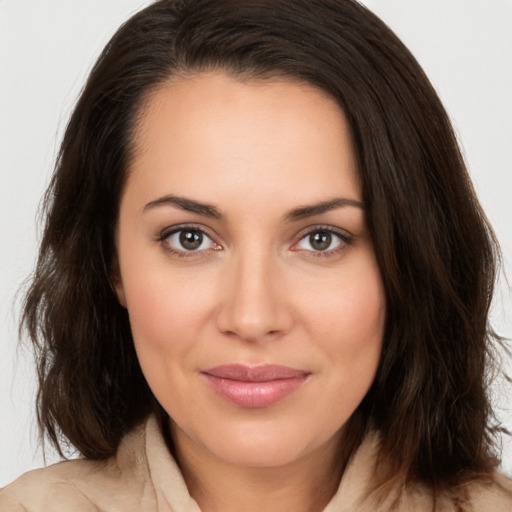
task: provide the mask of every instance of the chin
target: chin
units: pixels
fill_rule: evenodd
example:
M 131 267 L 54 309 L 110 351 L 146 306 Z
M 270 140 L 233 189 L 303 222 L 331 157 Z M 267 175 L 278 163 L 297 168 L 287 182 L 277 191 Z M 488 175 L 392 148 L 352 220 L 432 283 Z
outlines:
M 273 439 L 267 442 L 253 443 L 233 443 L 228 447 L 215 447 L 215 455 L 226 463 L 241 467 L 264 468 L 285 466 L 301 459 L 307 454 L 306 447 L 293 445 L 289 443 L 284 443 L 280 440 Z
M 203 436 L 199 436 L 199 441 L 214 457 L 222 460 L 226 463 L 244 467 L 279 467 L 299 461 L 316 451 L 338 442 L 337 432 L 318 432 L 304 425 L 298 427 L 297 422 L 280 422 L 274 419 L 256 423 L 252 422 L 238 424 L 223 427 L 219 425 L 215 432 L 211 430 Z

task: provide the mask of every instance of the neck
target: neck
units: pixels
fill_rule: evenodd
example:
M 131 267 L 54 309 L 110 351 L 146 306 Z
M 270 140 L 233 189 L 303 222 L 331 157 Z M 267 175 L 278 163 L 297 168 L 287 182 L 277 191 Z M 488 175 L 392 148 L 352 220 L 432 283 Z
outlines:
M 175 428 L 173 434 L 176 450 L 176 456 L 191 496 L 196 500 L 202 512 L 260 512 L 280 512 L 284 510 L 292 510 L 296 512 L 321 512 L 326 506 L 336 492 L 341 478 L 342 468 L 339 458 L 339 437 L 296 460 L 283 465 L 266 467 L 253 467 L 246 465 L 232 464 L 219 458 L 190 439 L 185 433 Z

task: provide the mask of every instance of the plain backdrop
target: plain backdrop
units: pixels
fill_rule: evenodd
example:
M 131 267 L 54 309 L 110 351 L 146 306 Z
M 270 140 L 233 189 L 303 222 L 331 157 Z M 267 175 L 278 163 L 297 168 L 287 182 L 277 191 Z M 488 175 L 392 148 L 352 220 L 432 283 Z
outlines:
M 151 2 L 140 0 L 0 0 L 0 339 L 0 487 L 24 472 L 44 464 L 37 438 L 34 408 L 35 379 L 32 361 L 28 352 L 18 348 L 17 324 L 19 313 L 19 288 L 33 267 L 36 255 L 39 232 L 36 217 L 39 202 L 50 176 L 59 141 L 74 102 L 95 59 L 117 27 L 134 12 Z M 452 118 L 479 196 L 501 242 L 510 278 L 512 257 L 512 0 L 365 0 L 365 4 L 386 21 L 413 52 L 431 79 Z M 493 318 L 499 332 L 512 338 L 512 304 L 510 287 L 502 280 L 493 309 Z M 491 393 L 500 410 L 500 419 L 512 430 L 512 398 L 498 379 Z M 504 470 L 512 474 L 512 439 L 504 436 Z M 47 462 L 58 460 L 50 450 Z M 512 365 L 508 360 L 508 371 L 512 374 Z

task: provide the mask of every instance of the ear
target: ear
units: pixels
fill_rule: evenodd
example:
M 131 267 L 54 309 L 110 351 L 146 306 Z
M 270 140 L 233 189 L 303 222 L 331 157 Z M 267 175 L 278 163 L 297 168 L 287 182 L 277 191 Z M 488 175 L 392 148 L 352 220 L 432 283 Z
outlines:
M 110 278 L 111 285 L 117 297 L 119 302 L 123 307 L 127 308 L 126 298 L 125 294 L 122 280 L 120 272 L 119 264 L 117 256 L 116 256 L 111 267 Z

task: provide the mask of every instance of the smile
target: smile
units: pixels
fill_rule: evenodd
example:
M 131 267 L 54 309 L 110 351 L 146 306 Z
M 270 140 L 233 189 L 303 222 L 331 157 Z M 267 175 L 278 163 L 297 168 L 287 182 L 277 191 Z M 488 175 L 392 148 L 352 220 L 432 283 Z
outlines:
M 202 372 L 206 380 L 216 393 L 229 402 L 244 408 L 261 408 L 273 405 L 295 391 L 306 381 L 310 373 L 305 371 L 283 366 L 273 365 L 263 365 L 255 367 L 251 367 L 235 364 L 237 365 L 224 365 L 209 369 Z

